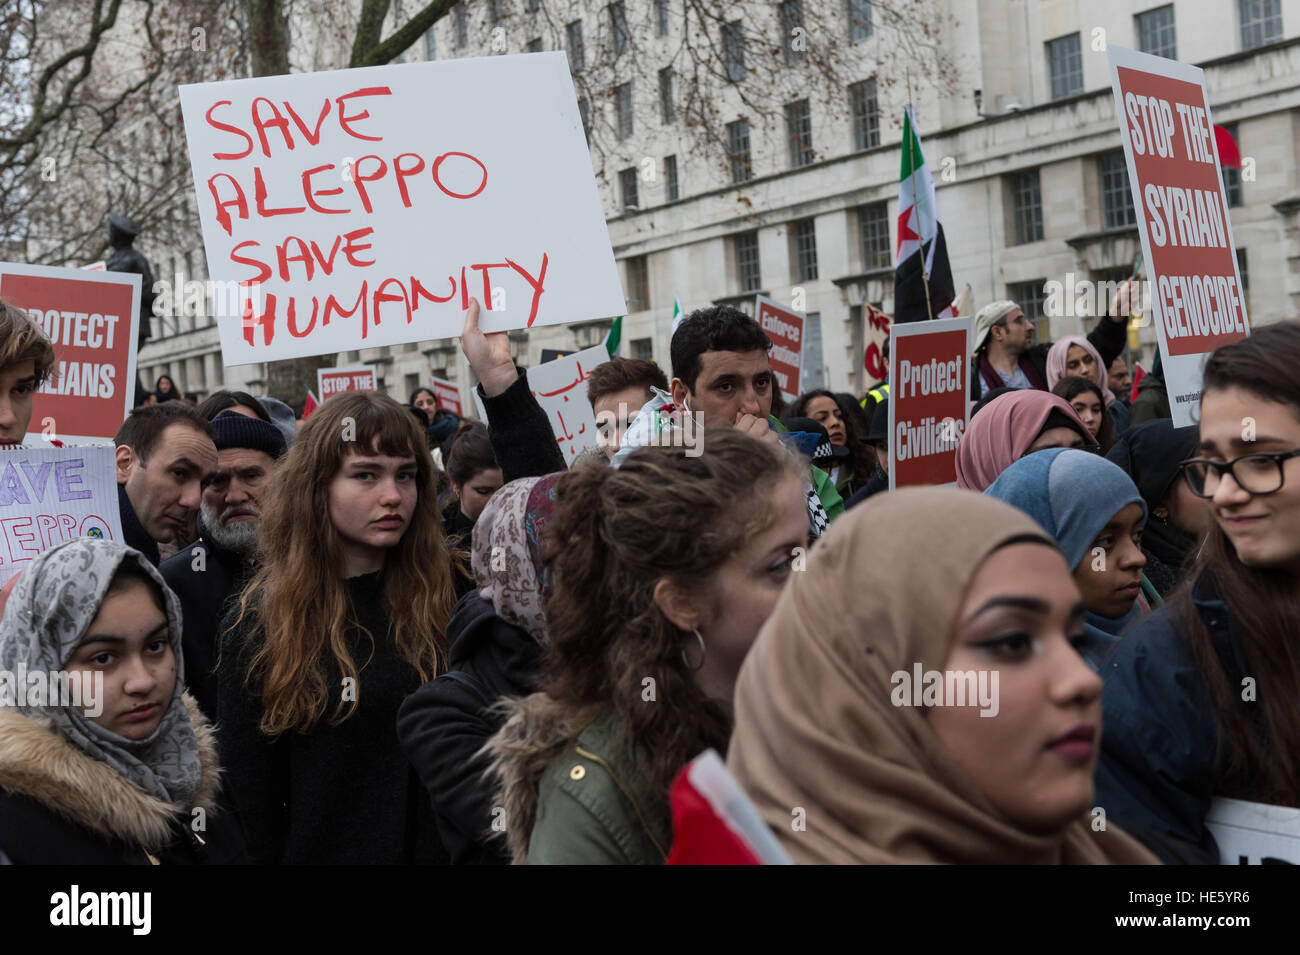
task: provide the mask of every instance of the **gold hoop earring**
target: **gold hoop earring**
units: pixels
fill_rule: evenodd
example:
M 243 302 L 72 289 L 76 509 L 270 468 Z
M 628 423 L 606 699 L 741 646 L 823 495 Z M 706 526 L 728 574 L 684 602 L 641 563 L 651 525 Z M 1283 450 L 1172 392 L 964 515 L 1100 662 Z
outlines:
M 704 640 L 697 628 L 692 628 L 692 632 L 699 643 L 701 650 L 701 658 L 697 666 L 691 666 L 684 646 L 681 651 L 683 663 L 690 672 L 697 672 L 703 667 L 707 650 Z

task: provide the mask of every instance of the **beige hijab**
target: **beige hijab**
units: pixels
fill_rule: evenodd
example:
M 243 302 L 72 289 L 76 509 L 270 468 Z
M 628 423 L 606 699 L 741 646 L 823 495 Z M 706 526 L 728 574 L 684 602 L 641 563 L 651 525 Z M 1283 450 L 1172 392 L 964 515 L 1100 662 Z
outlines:
M 1056 834 L 1026 833 L 1004 818 L 949 757 L 921 708 L 891 705 L 891 674 L 919 662 L 927 669 L 943 670 L 964 591 L 984 558 L 1012 538 L 1032 537 L 1054 546 L 1032 519 L 1001 502 L 968 491 L 920 487 L 876 496 L 839 519 L 812 552 L 806 571 L 796 574 L 761 632 L 739 675 L 728 765 L 792 858 L 799 863 L 1156 863 L 1155 857 L 1113 825 L 1098 833 L 1084 816 Z

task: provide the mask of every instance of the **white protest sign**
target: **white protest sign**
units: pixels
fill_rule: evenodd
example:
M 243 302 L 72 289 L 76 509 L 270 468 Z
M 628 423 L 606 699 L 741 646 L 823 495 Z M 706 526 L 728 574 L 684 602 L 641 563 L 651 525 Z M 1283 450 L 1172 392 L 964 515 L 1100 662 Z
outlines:
M 0 585 L 7 581 L 42 551 L 67 539 L 85 536 L 122 541 L 113 447 L 71 447 L 65 448 L 16 449 L 0 451 Z
M 1120 124 L 1133 202 L 1151 290 L 1153 312 L 1174 426 L 1196 425 L 1204 360 L 1209 353 L 1250 333 L 1227 201 L 1223 188 L 1214 131 L 1202 70 L 1184 63 L 1108 45 L 1116 112 Z
M 366 364 L 331 368 L 318 368 L 317 372 L 319 400 L 323 402 L 334 395 L 350 391 L 377 391 L 377 379 L 374 367 Z
M 446 379 L 434 377 L 431 380 L 433 390 L 440 409 L 449 411 L 459 417 L 462 416 L 462 407 L 460 391 L 456 384 Z
M 1227 865 L 1250 864 L 1300 864 L 1300 809 L 1223 798 L 1214 800 L 1204 822 L 1214 836 L 1220 850 L 1221 863 Z
M 579 453 L 598 444 L 597 425 L 585 384 L 595 367 L 611 359 L 603 343 L 529 369 L 527 374 L 530 390 L 548 416 L 557 441 L 565 457 L 566 465 L 571 466 Z M 486 410 L 476 388 L 473 393 L 481 420 L 487 421 Z
M 137 274 L 52 267 L 0 262 L 0 298 L 24 309 L 49 338 L 55 350 L 55 375 L 36 393 L 26 444 L 47 446 L 55 441 L 65 444 L 109 444 L 132 409 L 135 397 L 139 312 L 142 278 Z
M 484 332 L 605 318 L 627 312 L 564 52 L 395 65 L 180 86 L 180 95 L 210 279 L 243 287 L 242 317 L 219 318 L 223 361 L 235 365 L 458 336 L 471 295 L 484 307 L 480 321 Z

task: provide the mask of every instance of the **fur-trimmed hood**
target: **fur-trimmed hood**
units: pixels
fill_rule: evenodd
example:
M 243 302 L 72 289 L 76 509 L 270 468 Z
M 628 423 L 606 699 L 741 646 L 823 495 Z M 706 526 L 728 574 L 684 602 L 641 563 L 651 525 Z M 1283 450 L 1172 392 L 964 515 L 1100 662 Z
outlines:
M 519 699 L 506 698 L 496 705 L 507 716 L 501 728 L 482 748 L 490 760 L 489 777 L 495 779 L 497 787 L 494 804 L 505 808 L 505 831 L 512 864 L 522 864 L 527 861 L 529 842 L 536 818 L 540 781 L 546 771 L 579 736 L 598 713 L 593 708 L 579 712 L 558 704 L 547 694 L 540 692 Z
M 108 838 L 155 852 L 171 841 L 175 816 L 194 807 L 172 805 L 145 791 L 108 764 L 84 752 L 46 720 L 32 718 L 0 706 L 0 789 L 33 798 L 60 816 Z M 195 806 L 212 812 L 219 787 L 219 770 L 215 732 L 188 693 L 182 696 L 197 740 L 201 771 Z

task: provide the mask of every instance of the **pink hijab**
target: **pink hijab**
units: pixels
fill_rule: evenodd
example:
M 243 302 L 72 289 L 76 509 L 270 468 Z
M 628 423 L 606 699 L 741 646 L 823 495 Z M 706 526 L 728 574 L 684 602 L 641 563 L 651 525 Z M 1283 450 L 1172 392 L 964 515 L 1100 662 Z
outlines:
M 1071 346 L 1077 345 L 1083 348 L 1092 355 L 1100 371 L 1099 386 L 1107 409 L 1113 404 L 1115 397 L 1109 388 L 1107 368 L 1096 348 L 1085 338 L 1080 336 L 1068 336 L 1055 342 L 1049 351 L 1046 360 L 1047 386 L 1049 390 L 1054 389 L 1057 383 L 1068 374 L 1066 369 L 1068 352 Z
M 1076 425 L 1080 433 L 1090 442 L 1095 440 L 1068 401 L 1049 392 L 1032 389 L 1022 389 L 1003 394 L 993 399 L 970 420 L 957 448 L 956 463 L 956 487 L 982 492 L 990 486 L 1006 468 L 1022 457 L 1040 434 L 1051 412 L 1058 411 Z

